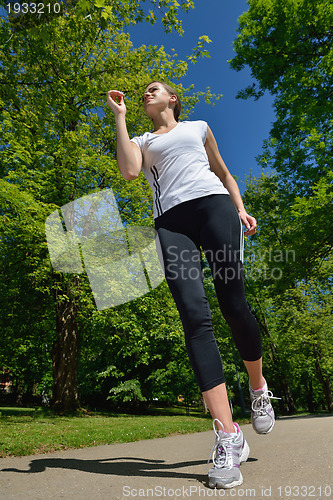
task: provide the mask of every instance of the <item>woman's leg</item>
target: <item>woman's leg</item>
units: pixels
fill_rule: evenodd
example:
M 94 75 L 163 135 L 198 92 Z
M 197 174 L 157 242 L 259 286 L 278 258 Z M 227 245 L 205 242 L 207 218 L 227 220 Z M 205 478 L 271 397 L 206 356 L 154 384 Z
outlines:
M 244 360 L 244 363 L 246 368 L 249 375 L 250 383 L 252 389 L 255 390 L 259 390 L 263 388 L 265 384 L 265 380 L 262 373 L 262 357 L 255 361 L 248 361 Z
M 222 423 L 226 432 L 234 432 L 231 413 L 224 378 L 221 359 L 213 333 L 211 316 L 207 298 L 204 291 L 199 246 L 199 230 L 197 235 L 189 228 L 200 225 L 200 213 L 193 212 L 193 204 L 186 203 L 171 210 L 159 219 L 156 226 L 163 255 L 164 267 L 168 284 L 176 303 L 184 328 L 187 351 L 199 386 L 213 418 L 218 418 Z M 215 206 L 201 220 L 201 224 L 204 229 L 204 235 L 208 233 L 208 238 L 203 238 L 201 242 L 210 255 L 218 249 L 217 256 L 221 256 L 224 250 L 229 251 L 231 232 L 229 218 L 230 205 L 227 201 L 226 210 L 223 204 L 223 213 L 218 213 L 217 218 L 210 216 L 215 213 Z M 226 282 L 228 286 L 224 293 L 218 292 L 221 288 L 221 279 L 214 279 L 220 305 L 227 301 L 229 292 L 238 302 L 239 294 L 232 291 L 230 285 L 235 283 L 231 275 L 236 272 L 237 262 L 232 269 L 227 268 Z M 233 318 L 248 323 L 248 317 L 244 318 L 249 312 L 244 293 L 243 300 L 228 322 L 232 323 Z M 231 214 L 240 228 L 239 218 L 232 204 Z M 217 200 L 201 199 L 198 205 L 203 206 Z M 213 261 L 213 273 L 219 274 L 220 270 Z M 258 357 L 258 341 L 254 360 L 261 358 L 261 351 Z M 255 338 L 257 333 L 257 325 L 250 312 L 250 319 L 254 320 Z M 179 229 L 183 218 L 183 228 L 187 229 L 187 235 Z M 246 333 L 246 328 L 238 327 L 236 332 Z M 239 233 L 238 235 L 238 247 L 234 236 L 234 247 L 239 251 Z M 227 307 L 224 311 L 224 315 L 232 309 Z M 238 287 L 242 293 L 242 289 L 237 279 Z M 214 237 L 217 229 L 219 238 Z M 229 257 L 223 257 L 222 264 Z M 220 228 L 224 222 L 224 231 Z M 240 343 L 235 339 L 238 348 Z M 259 334 L 259 350 L 261 346 Z
M 176 303 L 184 329 L 186 346 L 190 361 L 197 381 L 207 405 L 213 418 L 217 418 L 223 425 L 226 432 L 234 432 L 234 428 L 225 383 L 221 358 L 213 332 L 210 310 L 203 284 L 201 254 L 195 232 L 190 230 L 192 226 L 196 226 L 196 217 L 191 203 L 186 203 L 181 207 L 172 210 L 157 220 L 156 228 L 158 232 L 166 278 L 170 289 Z M 184 218 L 182 233 L 180 226 Z M 217 428 L 221 428 L 218 423 Z
M 209 409 L 211 415 L 213 419 L 218 419 L 223 425 L 224 432 L 231 433 L 235 432 L 231 411 L 230 407 L 225 383 L 218 385 L 211 389 L 207 391 L 201 392 Z M 216 426 L 218 430 L 223 430 L 218 422 Z
M 202 392 L 208 391 L 214 387 L 225 382 L 220 354 L 216 342 L 213 332 L 211 315 L 208 300 L 206 296 L 203 283 L 200 250 L 190 237 L 165 227 L 157 227 L 160 246 L 162 251 L 165 274 L 169 287 L 175 301 L 183 325 L 185 336 L 185 342 L 189 358 L 198 384 Z
M 203 214 L 205 222 L 202 226 L 200 237 L 202 246 L 211 268 L 215 288 L 222 313 L 230 327 L 236 346 L 240 353 L 254 385 L 260 384 L 262 351 L 260 331 L 258 324 L 248 306 L 246 299 L 243 275 L 242 254 L 242 226 L 238 215 L 228 195 L 223 195 L 208 199 Z
M 207 298 L 203 286 L 200 254 L 196 246 L 187 236 L 171 232 L 165 229 L 159 229 L 158 233 L 163 255 L 165 271 L 169 287 L 175 300 L 184 327 L 186 347 L 193 370 L 200 389 L 213 419 L 218 419 L 223 425 L 225 432 L 235 432 L 224 379 L 221 357 L 213 333 L 211 317 Z M 218 422 L 216 427 L 222 430 Z
M 251 418 L 253 427 L 258 434 L 266 434 L 272 430 L 275 420 L 274 411 L 270 401 L 272 394 L 268 389 L 262 373 L 262 347 L 259 327 L 247 304 L 243 276 L 243 270 L 241 258 L 242 254 L 242 225 L 229 197 L 222 196 L 215 200 L 211 199 L 205 209 L 205 222 L 202 226 L 201 241 L 212 271 L 215 287 L 221 310 L 231 329 L 234 340 L 248 372 L 250 380 L 250 394 L 252 410 Z M 213 405 L 216 404 L 213 396 Z
M 222 367 L 222 363 L 217 344 L 213 333 L 211 316 L 207 298 L 204 290 L 198 237 L 199 233 L 198 221 L 199 215 L 194 209 L 194 204 L 190 203 L 175 210 L 170 210 L 170 218 L 162 216 L 155 226 L 157 230 L 161 247 L 166 278 L 180 314 L 185 333 L 185 340 L 188 353 L 197 381 L 213 418 L 213 426 L 216 436 L 214 447 L 212 454 L 213 466 L 208 473 L 210 487 L 224 487 L 228 488 L 239 485 L 243 481 L 239 466 L 242 461 L 246 461 L 249 453 L 249 448 L 239 427 L 233 424 Z M 177 223 L 182 218 L 182 229 Z M 181 213 L 184 208 L 186 213 Z

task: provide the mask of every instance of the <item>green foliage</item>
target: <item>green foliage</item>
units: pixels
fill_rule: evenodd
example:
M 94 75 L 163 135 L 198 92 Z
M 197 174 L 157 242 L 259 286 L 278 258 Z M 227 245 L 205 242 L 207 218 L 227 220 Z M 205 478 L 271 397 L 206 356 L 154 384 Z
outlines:
M 142 394 L 141 390 L 140 383 L 137 379 L 130 379 L 132 380 L 127 380 L 121 383 L 116 387 L 110 388 L 110 395 L 108 399 L 116 403 L 126 403 L 137 404 L 135 403 L 146 401 L 146 398 Z
M 79 17 L 98 24 L 103 30 L 111 26 L 117 31 L 122 30 L 124 26 L 141 22 L 148 22 L 153 24 L 158 21 L 162 23 L 166 32 L 169 33 L 176 31 L 181 35 L 184 33 L 181 20 L 178 18 L 179 10 L 183 10 L 187 12 L 195 6 L 193 0 L 180 0 L 180 3 L 175 0 L 65 0 L 61 2 L 57 2 L 57 0 L 52 0 L 47 4 L 51 7 L 44 7 L 42 15 L 37 15 L 33 13 L 31 8 L 25 13 L 22 8 L 16 13 L 12 3 L 9 13 L 9 25 L 14 33 L 24 32 L 45 34 L 42 27 L 55 21 L 60 17 Z M 7 1 L 1 0 L 1 4 L 7 9 Z M 56 3 L 60 4 L 61 10 L 54 7 Z
M 205 42 L 206 43 L 210 43 L 212 42 L 207 35 L 199 36 L 199 40 L 197 44 L 193 49 L 193 51 L 192 55 L 187 58 L 193 63 L 197 62 L 198 57 L 210 57 L 210 55 L 208 51 L 207 50 L 203 50 Z
M 259 230 L 256 236 L 246 241 L 245 273 L 248 299 L 262 327 L 264 346 L 269 362 L 266 368 L 273 378 L 271 385 L 280 383 L 282 376 L 286 377 L 293 397 L 298 408 L 315 409 L 330 408 L 329 397 L 329 380 L 332 375 L 332 343 L 333 337 L 331 317 L 333 307 L 331 290 L 332 284 L 332 242 L 325 239 L 332 222 L 329 208 L 332 204 L 332 188 L 322 179 L 315 188 L 311 198 L 303 197 L 293 198 L 280 183 L 279 176 L 275 175 L 268 176 L 263 175 L 258 180 L 252 179 L 244 196 L 244 200 L 248 208 L 257 217 Z M 282 387 L 277 385 L 276 393 L 282 393 Z
M 96 312 L 88 319 L 84 337 L 82 342 L 80 356 L 80 372 L 82 376 L 80 390 L 83 401 L 90 402 L 99 401 L 101 396 L 105 400 L 113 388 L 122 387 L 127 380 L 137 380 L 143 397 L 149 401 L 155 398 L 161 401 L 175 401 L 178 395 L 191 392 L 195 383 L 193 374 L 190 368 L 184 342 L 184 336 L 178 313 L 167 285 L 164 281 L 159 287 L 145 296 L 107 311 Z M 178 377 L 181 370 L 182 376 Z
M 251 181 L 244 198 L 247 207 L 258 220 L 259 232 L 247 242 L 246 277 L 249 297 L 253 304 L 253 310 L 260 322 L 271 363 L 271 374 L 280 381 L 280 388 L 288 399 L 291 393 L 298 407 L 308 407 L 310 411 L 326 406 L 332 412 L 333 406 L 331 381 L 332 369 L 331 360 L 332 330 L 331 322 L 332 306 L 331 290 L 332 282 L 332 184 L 333 110 L 332 97 L 333 77 L 332 69 L 333 45 L 333 4 L 328 0 L 285 0 L 248 0 L 249 8 L 239 19 L 239 34 L 234 43 L 236 55 L 230 62 L 233 69 L 238 71 L 248 64 L 256 83 L 238 93 L 238 97 L 259 99 L 267 90 L 275 97 L 274 105 L 276 118 L 258 161 L 264 167 L 271 167 L 275 174 Z
M 333 59 L 333 6 L 331 0 L 288 0 L 284 2 L 277 0 L 249 0 L 249 11 L 244 13 L 239 20 L 239 35 L 234 43 L 236 55 L 231 61 L 231 67 L 238 71 L 248 64 L 256 82 L 238 95 L 243 98 L 252 97 L 258 98 L 267 90 L 275 96 L 276 120 L 271 131 L 270 138 L 260 159 L 263 165 L 268 165 L 282 173 L 293 189 L 300 193 L 308 194 L 312 184 L 332 169 L 333 125 L 332 115 L 333 111 L 332 91 L 333 83 L 332 63 Z
M 56 338 L 56 306 L 73 303 L 81 339 L 79 358 L 79 386 L 82 399 L 99 398 L 105 401 L 112 388 L 119 390 L 118 399 L 129 394 L 137 400 L 154 398 L 154 381 L 163 370 L 168 375 L 171 361 L 187 359 L 178 313 L 165 283 L 140 299 L 103 312 L 96 310 L 87 276 L 55 273 L 52 269 L 47 250 L 44 224 L 47 216 L 64 205 L 85 195 L 110 187 L 115 193 L 123 222 L 127 224 L 152 226 L 152 198 L 149 187 L 142 173 L 136 181 L 129 183 L 120 176 L 116 162 L 114 117 L 106 104 L 106 92 L 113 87 L 125 91 L 129 135 L 137 135 L 150 128 L 150 123 L 142 111 L 141 96 L 147 82 L 157 78 L 167 81 L 178 80 L 187 72 L 187 60 L 179 60 L 157 45 L 134 47 L 126 30 L 127 25 L 148 20 L 162 22 L 166 30 L 182 32 L 181 23 L 177 18 L 178 9 L 188 10 L 194 6 L 192 1 L 99 1 L 95 3 L 87 1 L 63 2 L 64 10 L 58 15 L 43 17 L 15 14 L 0 21 L 0 179 L 0 231 L 1 317 L 0 363 L 10 369 L 16 391 L 41 393 L 44 387 L 50 391 L 51 350 Z M 182 119 L 186 118 L 195 104 L 203 97 L 215 100 L 210 90 L 198 92 L 173 83 L 179 92 L 184 103 Z M 204 35 L 194 50 L 196 59 L 207 55 L 203 47 L 210 40 Z M 186 379 L 189 386 L 194 383 L 189 372 Z
M 30 193 L 22 191 L 16 186 L 0 178 L 0 239 L 1 243 L 0 260 L 0 275 L 1 279 L 0 296 L 1 307 L 0 322 L 1 333 L 0 340 L 0 366 L 9 366 L 15 381 L 24 383 L 26 391 L 31 393 L 36 382 L 43 379 L 44 370 L 48 368 L 47 344 L 51 342 L 50 328 L 54 320 L 48 279 L 49 275 L 49 266 L 46 243 L 44 236 L 44 219 L 47 213 L 47 208 L 44 204 L 36 202 Z

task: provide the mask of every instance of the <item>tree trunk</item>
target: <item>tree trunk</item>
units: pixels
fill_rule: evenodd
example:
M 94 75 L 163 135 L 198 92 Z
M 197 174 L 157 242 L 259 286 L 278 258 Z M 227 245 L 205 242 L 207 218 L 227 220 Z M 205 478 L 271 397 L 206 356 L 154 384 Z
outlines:
M 76 309 L 73 296 L 68 285 L 66 292 L 64 293 L 58 289 L 56 292 L 56 326 L 57 338 L 52 347 L 51 351 L 53 370 L 53 386 L 52 407 L 59 412 L 71 412 L 76 410 L 78 406 L 77 367 L 77 362 L 80 338 L 76 320 Z
M 262 316 L 262 319 L 251 309 L 252 314 L 254 315 L 264 334 L 269 340 L 270 356 L 273 366 L 279 378 L 278 384 L 279 384 L 283 391 L 284 396 L 288 411 L 291 414 L 297 411 L 287 380 L 283 371 L 281 371 L 279 358 L 276 346 L 273 340 L 267 323 L 265 314 L 257 297 L 252 293 L 258 305 Z M 281 412 L 285 411 L 283 401 L 279 400 L 279 404 Z
M 322 356 L 320 350 L 318 346 L 315 346 L 313 349 L 315 362 L 315 366 L 318 377 L 318 379 L 322 386 L 326 401 L 328 410 L 329 412 L 333 412 L 333 396 L 329 377 L 328 377 L 324 375 L 320 365 L 320 361 Z
M 288 413 L 292 414 L 297 412 L 297 408 L 296 407 L 292 396 L 290 390 L 289 386 L 284 376 L 281 377 L 281 382 L 285 399 L 288 409 Z
M 305 383 L 307 393 L 306 394 L 308 410 L 310 413 L 314 413 L 315 412 L 315 408 L 313 398 L 313 386 L 311 378 L 309 381 L 309 384 Z

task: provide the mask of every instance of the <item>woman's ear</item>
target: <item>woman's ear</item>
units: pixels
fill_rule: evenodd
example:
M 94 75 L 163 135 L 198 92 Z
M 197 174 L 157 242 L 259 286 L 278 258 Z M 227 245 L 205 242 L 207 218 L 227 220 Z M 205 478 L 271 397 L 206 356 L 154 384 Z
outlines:
M 176 95 L 170 95 L 169 101 L 169 105 L 173 106 L 172 107 L 172 109 L 174 109 L 176 105 L 177 97 Z

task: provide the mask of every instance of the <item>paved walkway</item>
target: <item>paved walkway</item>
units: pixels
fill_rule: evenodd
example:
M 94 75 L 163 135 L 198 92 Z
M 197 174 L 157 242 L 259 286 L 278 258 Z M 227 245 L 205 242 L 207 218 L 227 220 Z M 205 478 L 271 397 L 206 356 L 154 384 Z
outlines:
M 231 490 L 212 490 L 207 487 L 206 462 L 214 441 L 213 431 L 129 443 L 117 444 L 24 457 L 0 459 L 0 500 L 50 500 L 66 499 L 87 500 L 113 500 L 163 498 L 171 500 L 213 498 L 248 498 L 279 500 L 304 499 L 308 500 L 333 498 L 333 465 L 332 461 L 333 437 L 333 420 L 332 416 L 291 417 L 279 418 L 271 434 L 260 436 L 253 431 L 251 425 L 241 427 L 251 448 L 249 460 L 240 467 L 245 481 L 242 485 Z

